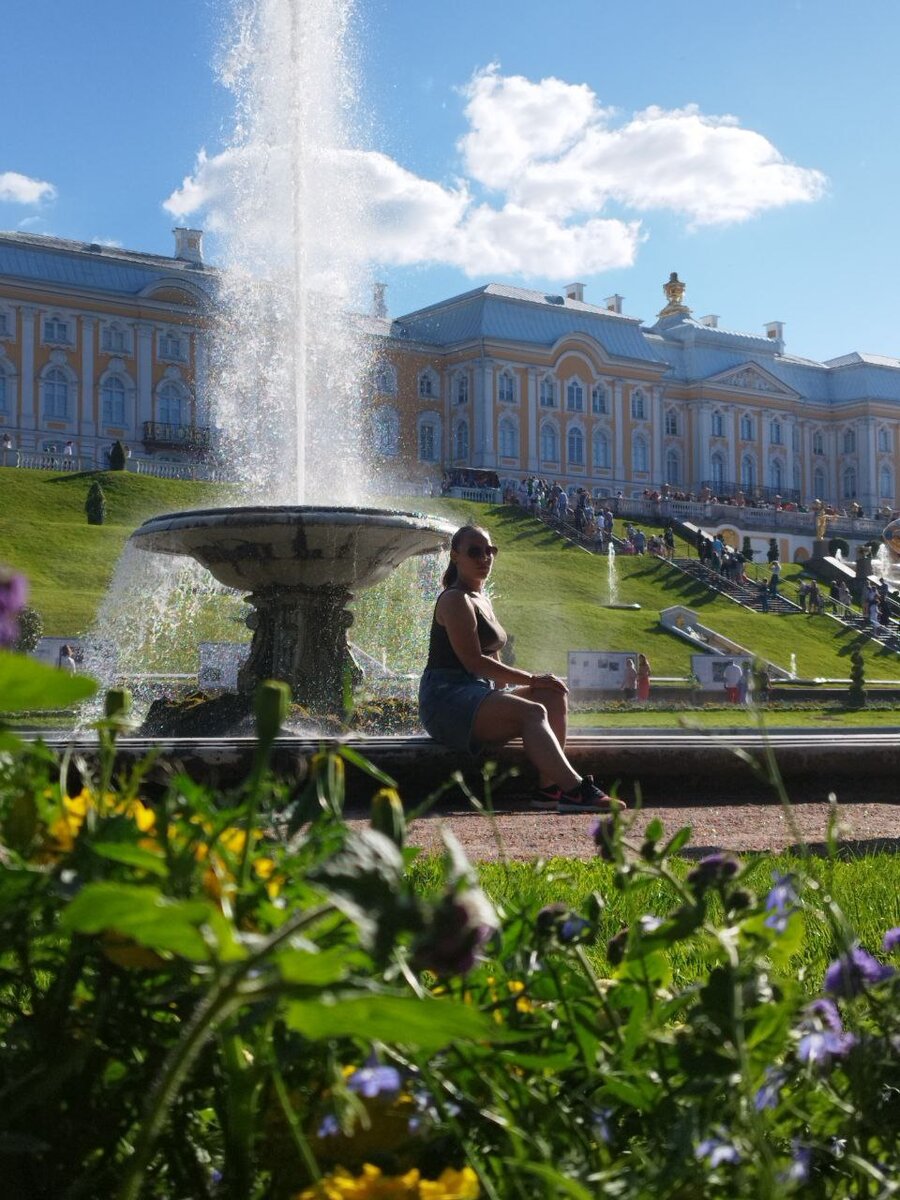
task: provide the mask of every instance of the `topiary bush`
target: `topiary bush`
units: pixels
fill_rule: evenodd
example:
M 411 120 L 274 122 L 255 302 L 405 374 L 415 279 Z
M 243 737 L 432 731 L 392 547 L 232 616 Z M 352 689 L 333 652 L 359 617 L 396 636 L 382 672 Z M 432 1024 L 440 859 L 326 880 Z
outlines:
M 110 452 L 110 469 L 116 471 L 121 471 L 125 470 L 127 456 L 123 443 L 118 439 L 113 445 Z
M 18 634 L 13 646 L 14 650 L 20 653 L 29 653 L 35 650 L 44 633 L 44 625 L 43 618 L 37 610 L 30 606 L 25 606 L 20 611 L 17 618 Z
M 851 653 L 851 681 L 848 694 L 848 701 L 851 707 L 858 708 L 866 707 L 864 661 L 861 650 L 857 645 Z
M 106 498 L 99 481 L 93 480 L 85 502 L 85 509 L 88 524 L 95 525 L 103 525 L 106 513 Z

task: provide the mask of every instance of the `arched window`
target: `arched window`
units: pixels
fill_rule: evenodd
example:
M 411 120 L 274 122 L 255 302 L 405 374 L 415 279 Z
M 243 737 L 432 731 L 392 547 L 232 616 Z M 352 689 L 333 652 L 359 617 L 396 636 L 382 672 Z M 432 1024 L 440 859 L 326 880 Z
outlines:
M 105 327 L 103 331 L 103 349 L 108 353 L 114 354 L 119 353 L 125 353 L 128 348 L 127 336 L 125 331 L 118 323 L 114 323 Z
M 418 377 L 418 396 L 423 399 L 428 398 L 434 398 L 437 394 L 437 379 L 433 371 L 429 369 L 421 372 Z
M 850 467 L 845 469 L 842 475 L 842 494 L 844 499 L 855 499 L 857 492 L 856 472 L 854 468 Z
M 825 473 L 821 468 L 817 468 L 814 473 L 813 480 L 813 488 L 816 498 L 821 498 L 826 495 L 826 486 Z
M 677 410 L 670 408 L 666 410 L 665 419 L 665 433 L 670 436 L 679 436 L 679 420 Z
M 676 485 L 680 483 L 680 461 L 678 453 L 671 448 L 666 455 L 666 482 L 671 485 Z
M 163 384 L 159 391 L 159 398 L 158 409 L 159 421 L 165 424 L 180 425 L 185 424 L 185 416 L 182 390 L 173 380 Z
M 715 410 L 711 415 L 711 436 L 716 437 L 720 437 L 724 436 L 723 417 L 721 411 Z
M 882 499 L 892 499 L 894 494 L 893 481 L 893 474 L 891 470 L 887 465 L 883 465 L 880 469 L 879 474 L 879 497 Z
M 469 455 L 469 430 L 468 423 L 463 420 L 458 421 L 455 429 L 454 446 L 454 455 L 455 459 L 467 459 Z
M 769 486 L 779 493 L 783 490 L 784 484 L 784 468 L 780 459 L 772 459 L 769 464 Z
M 602 384 L 598 384 L 592 388 L 592 412 L 597 415 L 603 415 L 608 413 L 608 395 L 606 387 Z
M 385 362 L 381 362 L 377 364 L 374 376 L 374 384 L 376 395 L 396 395 L 397 389 L 397 383 L 396 370 L 392 364 Z
M 812 452 L 816 455 L 824 455 L 824 436 L 822 432 L 817 430 L 813 433 L 812 442 Z
M 719 452 L 712 455 L 710 464 L 713 487 L 718 491 L 721 487 L 724 481 L 724 461 L 723 457 Z
M 584 436 L 582 430 L 575 425 L 568 430 L 567 443 L 568 461 L 570 465 L 583 465 L 584 459 Z
M 752 489 L 756 484 L 756 467 L 754 459 L 749 455 L 744 455 L 741 461 L 741 485 L 742 489 Z
M 641 436 L 637 436 L 634 440 L 632 446 L 632 468 L 635 473 L 646 473 L 648 470 L 648 448 L 646 439 Z
M 753 440 L 754 432 L 753 418 L 747 414 L 743 414 L 740 420 L 740 440 L 749 441 Z
M 399 416 L 396 410 L 389 406 L 383 406 L 376 410 L 373 417 L 373 439 L 376 452 L 385 457 L 395 457 L 399 452 Z
M 468 402 L 469 394 L 469 382 L 467 374 L 461 374 L 456 377 L 455 392 L 455 396 L 457 404 L 463 404 Z
M 427 413 L 420 416 L 418 423 L 418 438 L 419 460 L 425 462 L 435 462 L 439 460 L 441 452 L 440 441 L 440 419 L 437 414 Z
M 498 399 L 500 403 L 514 403 L 516 398 L 515 381 L 514 376 L 508 371 L 504 371 L 499 375 L 498 382 Z
M 573 379 L 568 383 L 566 391 L 567 403 L 567 411 L 582 412 L 584 407 L 584 388 L 579 380 Z
M 631 402 L 631 415 L 633 420 L 641 420 L 646 419 L 646 407 L 644 394 L 639 388 L 632 393 Z
M 554 381 L 548 377 L 541 379 L 539 396 L 540 406 L 550 408 L 555 407 L 555 390 Z
M 887 428 L 882 427 L 878 431 L 878 450 L 881 452 L 888 452 L 890 449 L 890 434 Z
M 770 443 L 774 445 L 778 445 L 782 444 L 782 426 L 780 421 L 774 418 L 770 423 Z
M 60 367 L 51 367 L 44 375 L 42 380 L 43 398 L 43 413 L 45 418 L 58 419 L 68 419 L 69 379 L 65 372 Z
M 548 422 L 541 426 L 540 437 L 540 452 L 542 461 L 559 462 L 559 436 L 556 427 Z
M 595 431 L 593 438 L 593 467 L 600 469 L 609 469 L 611 465 L 611 452 L 610 439 L 608 433 L 603 429 Z
M 8 393 L 6 372 L 0 367 L 0 412 L 7 412 Z
M 518 457 L 518 431 L 516 423 L 511 417 L 507 416 L 500 419 L 498 430 L 499 434 L 499 452 L 501 457 L 508 458 Z
M 852 429 L 846 429 L 843 434 L 842 442 L 843 454 L 849 454 L 854 453 L 856 449 L 856 444 L 855 431 Z
M 125 412 L 126 402 L 126 387 L 124 381 L 118 376 L 113 375 L 106 378 L 101 387 L 101 420 L 104 425 L 124 426 L 126 422 Z

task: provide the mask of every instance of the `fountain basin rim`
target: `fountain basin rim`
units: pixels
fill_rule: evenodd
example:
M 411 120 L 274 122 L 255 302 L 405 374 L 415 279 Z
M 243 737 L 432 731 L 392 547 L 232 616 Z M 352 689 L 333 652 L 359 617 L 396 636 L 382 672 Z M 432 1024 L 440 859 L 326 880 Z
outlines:
M 227 525 L 233 528 L 258 525 L 262 522 L 271 525 L 319 525 L 419 529 L 451 537 L 456 527 L 443 519 L 419 513 L 396 510 L 342 506 L 258 505 L 187 510 L 156 516 L 145 520 L 130 536 L 135 539 L 150 533 Z

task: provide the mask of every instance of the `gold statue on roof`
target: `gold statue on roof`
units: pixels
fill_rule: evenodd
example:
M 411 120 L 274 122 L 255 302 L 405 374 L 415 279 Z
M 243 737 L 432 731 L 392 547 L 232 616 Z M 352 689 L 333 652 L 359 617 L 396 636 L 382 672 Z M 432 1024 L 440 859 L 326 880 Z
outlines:
M 673 271 L 670 275 L 669 280 L 662 286 L 667 302 L 663 309 L 658 314 L 659 318 L 675 315 L 690 315 L 691 309 L 682 302 L 685 290 L 685 283 L 678 278 L 677 272 Z

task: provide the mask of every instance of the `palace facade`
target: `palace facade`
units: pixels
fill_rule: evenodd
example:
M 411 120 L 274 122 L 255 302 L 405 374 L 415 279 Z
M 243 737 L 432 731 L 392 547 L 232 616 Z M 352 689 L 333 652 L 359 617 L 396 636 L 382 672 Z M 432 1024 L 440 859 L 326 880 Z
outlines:
M 202 458 L 209 447 L 211 431 L 204 398 L 208 353 L 206 331 L 211 303 L 215 295 L 217 272 L 203 263 L 201 234 L 199 230 L 177 229 L 174 258 L 37 235 L 0 232 L 0 445 L 10 444 L 14 450 L 42 454 L 70 453 L 84 465 L 105 465 L 109 446 L 118 439 L 141 456 L 177 462 Z
M 377 310 L 367 325 L 376 347 L 373 439 L 382 458 L 395 460 L 398 475 L 419 486 L 440 481 L 443 471 L 464 468 L 496 472 L 501 481 L 535 473 L 573 489 L 581 485 L 596 495 L 637 494 L 669 484 L 672 489 L 699 494 L 705 487 L 718 496 L 754 496 L 809 504 L 818 497 L 840 508 L 856 501 L 866 513 L 897 503 L 900 444 L 900 358 L 852 353 L 820 363 L 787 352 L 781 322 L 770 322 L 759 335 L 720 329 L 717 316 L 694 317 L 684 301 L 684 285 L 674 272 L 663 288 L 666 302 L 652 325 L 624 314 L 620 295 L 596 305 L 585 301 L 583 284 L 573 283 L 556 295 L 493 283 L 393 320 Z

